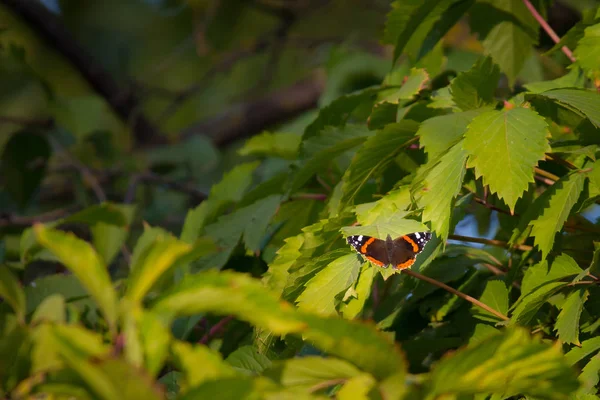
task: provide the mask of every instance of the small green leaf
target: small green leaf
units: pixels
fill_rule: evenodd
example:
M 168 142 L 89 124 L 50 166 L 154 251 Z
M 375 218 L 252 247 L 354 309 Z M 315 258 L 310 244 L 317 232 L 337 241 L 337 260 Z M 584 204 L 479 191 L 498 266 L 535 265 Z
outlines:
M 352 202 L 362 187 L 366 184 L 369 179 L 373 179 L 379 177 L 393 161 L 394 159 L 413 139 L 418 126 L 414 121 L 403 121 L 399 123 L 387 125 L 386 127 L 369 138 L 359 150 L 354 157 L 342 180 L 343 184 L 342 188 L 343 194 L 341 201 L 341 207 Z
M 88 243 L 70 234 L 47 228 L 42 225 L 35 225 L 34 230 L 40 244 L 52 252 L 79 280 L 98 304 L 111 328 L 116 329 L 117 309 L 117 296 L 106 267 L 99 256 Z
M 508 297 L 508 290 L 504 282 L 499 280 L 489 280 L 486 284 L 486 286 L 479 300 L 483 303 L 489 306 L 503 315 L 507 315 L 508 311 L 509 298 Z M 501 321 L 498 317 L 478 307 L 474 306 L 472 308 L 472 312 L 477 317 L 483 320 L 495 322 Z
M 354 291 L 354 295 L 340 306 L 340 310 L 344 318 L 352 320 L 358 316 L 363 309 L 366 302 L 370 295 L 374 277 L 376 270 L 371 263 L 364 263 L 361 268 L 359 277 L 355 287 L 351 287 Z
M 276 333 L 286 333 L 299 330 L 305 325 L 295 316 L 293 307 L 287 303 L 281 302 L 263 287 L 260 282 L 242 274 L 230 272 L 207 271 L 198 273 L 192 276 L 186 276 L 182 281 L 160 296 L 155 302 L 153 308 L 158 314 L 162 314 L 172 317 L 183 315 L 191 315 L 206 312 L 210 312 L 222 315 L 232 315 L 256 325 L 271 330 Z
M 426 88 L 429 81 L 429 75 L 423 68 L 411 68 L 410 73 L 405 79 L 399 89 L 391 89 L 385 90 L 380 93 L 380 101 L 382 101 L 394 104 L 399 104 L 400 100 L 410 100 L 424 89 Z
M 540 93 L 555 89 L 564 88 L 569 88 L 578 87 L 583 88 L 585 81 L 584 77 L 580 68 L 572 68 L 568 73 L 554 80 L 535 82 L 525 84 L 524 86 L 529 92 L 536 93 Z
M 453 206 L 456 198 L 462 186 L 466 170 L 467 151 L 463 150 L 463 142 L 462 140 L 449 149 L 447 153 L 440 157 L 439 162 L 426 174 L 424 185 L 419 203 L 423 207 L 423 214 L 422 218 L 424 222 L 431 221 L 431 227 L 440 239 L 445 241 L 449 234 L 451 218 L 454 210 Z
M 171 236 L 158 236 L 152 243 L 132 265 L 130 278 L 128 282 L 128 287 L 125 296 L 134 303 L 140 302 L 156 282 L 169 268 L 173 266 L 178 259 L 188 253 L 191 249 L 190 245 Z
M 357 400 L 362 399 L 366 400 L 372 398 L 368 395 L 375 387 L 377 383 L 375 379 L 369 374 L 363 374 L 365 373 L 352 377 L 346 381 L 341 389 L 336 394 L 336 398 L 339 400 Z M 387 395 L 383 398 L 389 398 Z
M 33 325 L 45 322 L 65 323 L 66 319 L 65 300 L 63 296 L 59 294 L 52 294 L 44 299 L 36 309 L 31 318 L 31 324 Z
M 539 310 L 547 301 L 551 297 L 561 289 L 567 286 L 567 283 L 561 282 L 547 282 L 536 289 L 529 294 L 521 297 L 517 303 L 511 316 L 510 324 L 527 325 L 531 322 Z
M 359 375 L 362 372 L 354 366 L 345 361 L 334 358 L 328 358 L 313 356 L 307 356 L 300 358 L 295 358 L 274 363 L 272 368 L 264 372 L 265 376 L 269 377 L 281 385 L 286 387 L 290 387 L 304 391 L 313 392 L 315 388 L 324 387 L 329 382 L 335 382 L 331 386 L 337 383 Z
M 428 155 L 430 160 L 435 160 L 447 150 L 461 138 L 467 130 L 468 126 L 472 119 L 487 109 L 479 109 L 462 112 L 458 112 L 434 117 L 426 120 L 420 124 L 419 129 L 416 134 L 419 138 L 420 145 L 424 148 Z
M 184 374 L 185 380 L 185 386 L 189 388 L 196 386 L 203 382 L 217 378 L 232 377 L 237 375 L 235 369 L 225 362 L 219 353 L 202 345 L 192 345 L 188 343 L 179 341 L 173 341 L 171 348 L 175 359 L 175 363 Z
M 548 142 L 549 131 L 545 120 L 532 110 L 524 108 L 515 108 L 510 110 L 490 111 L 481 114 L 473 119 L 465 135 L 464 147 L 469 152 L 468 167 L 474 167 L 476 176 L 483 177 L 483 183 L 489 186 L 491 191 L 499 195 L 513 211 L 517 201 L 528 187 L 529 183 L 534 181 L 534 168 L 550 149 Z
M 259 135 L 254 136 L 247 140 L 243 147 L 238 150 L 238 153 L 243 156 L 253 155 L 279 157 L 286 159 L 294 159 L 297 154 L 298 149 L 301 140 L 301 136 L 293 133 L 278 133 L 264 132 Z
M 347 226 L 340 229 L 345 236 L 356 235 L 366 235 L 386 240 L 387 234 L 394 238 L 410 233 L 428 231 L 427 227 L 418 221 L 410 219 L 405 219 L 406 212 L 400 211 L 391 215 L 383 215 L 375 220 L 372 224 L 361 226 Z
M 306 284 L 306 288 L 303 292 L 297 299 L 297 303 L 300 310 L 313 312 L 323 315 L 331 315 L 336 314 L 336 309 L 339 302 L 339 294 L 343 292 L 356 282 L 361 266 L 360 260 L 353 254 L 348 254 L 332 262 L 319 272 Z
M 600 79 L 600 24 L 596 24 L 585 28 L 583 38 L 580 39 L 577 46 L 574 51 L 574 55 L 579 65 L 587 72 L 587 76 L 592 79 Z
M 595 394 L 597 391 L 596 386 L 600 380 L 600 354 L 595 354 L 582 370 L 579 379 L 582 384 L 582 386 L 579 391 L 579 393 L 586 394 Z
M 562 178 L 549 188 L 552 192 L 548 205 L 537 219 L 531 222 L 532 227 L 531 236 L 535 236 L 535 244 L 541 250 L 543 258 L 547 257 L 553 246 L 555 234 L 561 230 L 569 215 L 572 208 L 577 202 L 584 187 L 585 175 L 577 172 L 567 176 L 566 178 Z
M 578 289 L 571 293 L 563 304 L 561 311 L 558 315 L 554 329 L 558 332 L 559 339 L 564 342 L 580 345 L 579 338 L 579 325 L 581 314 L 583 310 L 583 306 L 589 295 L 588 291 L 584 289 Z
M 18 319 L 22 322 L 24 321 L 26 310 L 26 297 L 20 283 L 17 279 L 6 266 L 0 265 L 0 297 L 12 307 Z
M 580 361 L 586 358 L 593 353 L 600 350 L 600 337 L 596 337 L 589 339 L 582 342 L 580 347 L 573 347 L 565 356 L 565 358 L 570 365 L 574 365 Z
M 272 364 L 271 360 L 264 355 L 258 352 L 258 350 L 253 346 L 247 345 L 239 347 L 228 356 L 225 360 L 226 362 L 237 370 L 250 374 L 261 374 L 265 369 L 269 368 Z
M 464 349 L 457 351 L 451 356 L 443 359 L 434 368 L 429 379 L 426 383 L 428 398 L 440 398 L 446 395 L 498 394 L 505 398 L 517 395 L 524 395 L 552 399 L 566 399 L 578 386 L 574 372 L 567 364 L 558 347 L 542 343 L 538 338 L 532 338 L 526 330 L 515 328 L 493 334 Z
M 548 261 L 544 260 L 528 268 L 525 273 L 521 286 L 521 292 L 522 296 L 529 294 L 535 289 L 546 283 L 573 276 L 580 274 L 582 270 L 572 258 L 566 254 L 560 254 L 552 263 L 551 268 L 549 268 Z
M 223 400 L 256 399 L 261 399 L 266 397 L 266 391 L 273 388 L 273 383 L 263 378 L 241 377 L 232 377 L 228 378 L 219 378 L 212 380 L 208 380 L 193 388 L 183 395 L 176 399 L 181 400 L 216 399 Z
M 489 56 L 484 58 L 479 58 L 470 70 L 459 74 L 450 84 L 450 90 L 454 103 L 461 109 L 466 111 L 478 109 L 487 104 L 493 104 L 495 101 L 495 93 L 500 76 L 500 70 Z
M 548 98 L 571 111 L 572 111 L 581 116 L 589 119 L 592 124 L 597 127 L 600 127 L 600 94 L 591 90 L 581 89 L 555 89 L 535 95 L 527 95 L 526 100 L 536 96 Z
M 63 96 L 54 98 L 50 105 L 50 111 L 56 120 L 57 124 L 65 128 L 76 136 L 80 138 L 100 130 L 113 131 L 116 127 L 113 119 L 111 115 L 111 111 L 106 101 L 98 95 L 81 95 L 77 96 Z

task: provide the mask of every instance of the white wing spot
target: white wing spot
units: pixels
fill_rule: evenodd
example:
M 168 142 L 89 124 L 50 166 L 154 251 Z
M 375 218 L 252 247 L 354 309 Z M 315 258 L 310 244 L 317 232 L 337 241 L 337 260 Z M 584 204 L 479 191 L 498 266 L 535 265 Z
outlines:
M 417 232 L 416 231 L 415 235 L 417 239 L 420 239 L 421 237 L 419 233 Z
M 359 235 L 357 239 L 359 242 L 362 241 L 363 237 L 362 235 Z

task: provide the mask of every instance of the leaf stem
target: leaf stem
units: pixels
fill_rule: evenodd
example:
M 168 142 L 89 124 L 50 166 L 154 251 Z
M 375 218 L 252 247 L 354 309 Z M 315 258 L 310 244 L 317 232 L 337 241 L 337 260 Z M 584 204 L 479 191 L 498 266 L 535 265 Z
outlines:
M 501 247 L 508 248 L 512 248 L 523 251 L 530 251 L 534 248 L 532 246 L 524 245 L 510 245 L 509 243 L 493 239 L 489 239 L 469 237 L 460 235 L 449 235 L 449 239 L 477 243 L 486 244 Z
M 476 299 L 449 286 L 443 283 L 431 278 L 418 273 L 409 269 L 405 269 L 401 271 L 406 274 L 416 278 L 427 282 L 433 285 L 441 288 L 471 303 L 479 307 L 503 320 L 508 322 L 509 318 L 508 317 L 497 311 L 487 305 Z
M 212 338 L 217 335 L 222 333 L 226 327 L 234 318 L 233 316 L 229 316 L 222 319 L 218 322 L 203 336 L 199 342 L 201 344 L 205 344 L 209 343 Z
M 554 181 L 554 182 L 559 180 L 561 178 L 551 173 L 541 169 L 537 167 L 534 168 L 535 173 L 551 180 Z
M 523 0 L 523 2 L 533 16 L 552 40 L 556 43 L 560 43 L 560 39 L 558 36 L 550 26 L 543 18 L 534 7 L 529 0 Z M 575 62 L 576 60 L 571 50 L 566 46 L 562 46 L 561 50 L 570 60 L 571 62 Z

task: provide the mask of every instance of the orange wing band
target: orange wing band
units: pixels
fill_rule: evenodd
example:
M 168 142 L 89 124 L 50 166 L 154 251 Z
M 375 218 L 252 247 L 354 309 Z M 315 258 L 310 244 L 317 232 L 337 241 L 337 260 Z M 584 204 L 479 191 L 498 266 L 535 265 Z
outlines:
M 366 256 L 367 259 L 373 263 L 379 266 L 384 266 L 384 263 L 379 261 L 372 257 Z
M 361 253 L 365 254 L 367 251 L 368 246 L 376 240 L 375 238 L 371 237 L 363 244 L 360 250 Z
M 400 270 L 408 268 L 414 264 L 415 260 L 415 258 L 411 259 L 410 259 L 403 263 L 396 265 L 395 268 Z
M 402 236 L 402 239 L 406 241 L 410 244 L 411 244 L 414 252 L 417 253 L 419 252 L 419 248 L 417 244 L 408 236 Z

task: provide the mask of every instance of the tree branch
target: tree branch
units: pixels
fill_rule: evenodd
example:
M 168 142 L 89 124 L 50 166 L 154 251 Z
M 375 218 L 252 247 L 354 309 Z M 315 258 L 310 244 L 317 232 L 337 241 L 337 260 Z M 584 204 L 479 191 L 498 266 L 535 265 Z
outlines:
M 533 246 L 523 245 L 517 245 L 511 246 L 509 243 L 497 240 L 491 239 L 486 239 L 480 238 L 470 237 L 459 235 L 449 235 L 448 238 L 453 240 L 464 241 L 475 243 L 485 244 L 494 246 L 503 247 L 509 249 L 513 248 L 518 250 L 525 251 L 529 251 L 533 249 Z
M 138 113 L 139 106 L 138 101 L 133 92 L 120 90 L 112 76 L 85 51 L 65 28 L 59 19 L 38 1 L 28 0 L 2 0 L 2 3 L 8 7 L 16 14 L 26 21 L 33 30 L 37 30 L 40 38 L 44 39 L 67 59 L 81 74 L 87 80 L 97 93 L 104 97 L 116 113 L 126 122 L 131 122 L 133 135 L 137 143 L 162 143 L 166 140 L 155 127 L 144 117 Z

